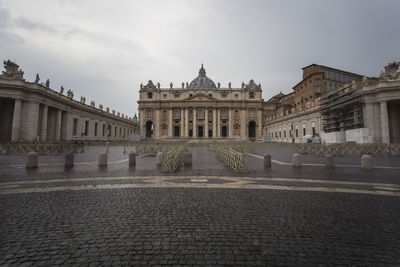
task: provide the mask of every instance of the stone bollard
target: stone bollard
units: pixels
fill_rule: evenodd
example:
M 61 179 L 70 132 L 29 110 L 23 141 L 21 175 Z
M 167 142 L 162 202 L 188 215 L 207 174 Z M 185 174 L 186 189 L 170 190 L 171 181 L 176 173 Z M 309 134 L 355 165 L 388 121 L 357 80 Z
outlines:
M 25 165 L 26 168 L 37 168 L 38 166 L 38 153 L 34 152 L 28 152 L 27 155 Z
M 158 152 L 156 158 L 156 165 L 157 167 L 161 167 L 164 159 L 164 152 Z
M 191 167 L 192 165 L 192 153 L 190 152 L 185 152 L 184 155 L 184 166 L 187 167 Z
M 325 167 L 328 168 L 333 168 L 335 167 L 334 160 L 334 156 L 329 154 L 327 154 L 325 158 Z
M 372 170 L 373 168 L 373 159 L 371 155 L 366 154 L 361 157 L 361 164 L 363 169 Z
M 130 153 L 129 154 L 129 166 L 137 165 L 136 164 L 136 153 L 132 152 Z
M 101 167 L 106 167 L 107 165 L 107 153 L 101 153 L 99 156 L 98 162 L 98 166 Z
M 302 163 L 301 162 L 301 155 L 297 153 L 294 153 L 292 157 L 292 161 L 293 167 L 301 167 Z
M 271 167 L 271 155 L 266 153 L 264 153 L 264 167 Z
M 66 168 L 71 167 L 73 166 L 74 158 L 74 154 L 70 152 L 71 153 L 66 153 L 65 156 L 65 166 Z

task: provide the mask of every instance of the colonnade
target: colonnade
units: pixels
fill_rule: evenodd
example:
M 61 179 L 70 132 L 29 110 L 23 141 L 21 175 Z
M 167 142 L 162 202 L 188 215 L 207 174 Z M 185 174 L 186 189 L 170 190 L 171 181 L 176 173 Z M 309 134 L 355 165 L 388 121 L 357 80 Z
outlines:
M 142 138 L 188 138 L 235 138 L 246 139 L 250 137 L 255 138 L 260 138 L 262 134 L 262 111 L 255 108 L 251 118 L 248 108 L 203 107 L 195 107 L 171 108 L 166 108 L 144 109 L 140 110 L 140 129 Z M 249 136 L 249 123 L 254 120 L 254 136 Z M 148 125 L 150 121 L 154 126 L 151 134 L 147 133 L 150 129 Z M 168 125 L 168 129 L 163 131 L 161 125 Z M 162 117 L 163 112 L 167 112 L 167 116 Z M 235 123 L 239 129 L 235 131 Z M 179 115 L 174 114 L 177 111 L 179 111 Z M 179 131 L 175 131 L 175 126 Z

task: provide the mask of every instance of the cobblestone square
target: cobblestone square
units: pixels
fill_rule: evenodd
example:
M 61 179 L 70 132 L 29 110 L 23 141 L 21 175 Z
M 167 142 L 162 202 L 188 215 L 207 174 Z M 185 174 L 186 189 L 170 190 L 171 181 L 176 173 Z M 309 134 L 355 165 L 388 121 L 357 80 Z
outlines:
M 325 265 L 400 265 L 400 207 L 399 158 L 375 157 L 376 166 L 383 166 L 368 172 L 353 165 L 359 165 L 359 157 L 336 157 L 336 163 L 348 166 L 329 170 L 318 164 L 323 162 L 323 158 L 304 155 L 303 161 L 306 165 L 299 169 L 291 167 L 289 155 L 295 152 L 291 146 L 258 146 L 254 152 L 246 155 L 249 172 L 237 174 L 216 157 L 214 152 L 203 146 L 187 147 L 193 155 L 193 166 L 181 167 L 175 174 L 163 173 L 155 165 L 156 157 L 148 155 L 138 155 L 136 167 L 128 167 L 127 160 L 129 149 L 116 146 L 110 147 L 108 168 L 99 168 L 95 159 L 105 147 L 86 147 L 85 153 L 75 154 L 75 166 L 69 170 L 64 169 L 62 156 L 40 156 L 38 169 L 26 170 L 22 164 L 25 158 L 21 155 L 0 155 L 0 207 L 1 211 L 0 266 L 37 266 L 74 265 L 113 266 L 117 265 L 156 266 L 164 265 L 227 266 L 271 265 L 276 266 Z M 273 160 L 271 168 L 264 168 L 261 155 L 267 152 L 271 154 Z

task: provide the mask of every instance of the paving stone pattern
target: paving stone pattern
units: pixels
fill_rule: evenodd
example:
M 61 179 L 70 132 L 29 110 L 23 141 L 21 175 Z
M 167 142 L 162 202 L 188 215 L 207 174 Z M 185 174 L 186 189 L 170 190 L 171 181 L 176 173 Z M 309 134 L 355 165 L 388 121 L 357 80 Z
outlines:
M 333 194 L 329 193 L 226 189 L 160 188 L 131 189 L 25 194 L 0 196 L 1 219 L 0 224 L 0 265 L 38 266 L 63 265 L 94 265 L 98 266 L 125 265 L 210 265 L 214 266 L 277 265 L 291 266 L 308 265 L 396 265 L 400 265 L 400 208 L 397 197 L 380 197 L 351 194 Z

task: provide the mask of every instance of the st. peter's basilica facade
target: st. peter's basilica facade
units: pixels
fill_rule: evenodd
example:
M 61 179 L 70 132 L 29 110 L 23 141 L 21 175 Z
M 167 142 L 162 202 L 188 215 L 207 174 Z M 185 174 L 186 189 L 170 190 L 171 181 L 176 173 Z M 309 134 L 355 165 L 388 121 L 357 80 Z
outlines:
M 202 65 L 198 76 L 190 83 L 182 83 L 180 88 L 174 87 L 171 83 L 169 88 L 161 88 L 159 83 L 155 84 L 151 81 L 141 87 L 139 93 L 139 118 L 141 138 L 164 139 L 195 138 L 218 138 L 241 139 L 260 139 L 262 135 L 262 93 L 261 86 L 250 80 L 248 84 L 242 83 L 241 88 L 232 88 L 229 82 L 228 87 L 222 88 L 219 82 L 215 84 L 207 75 Z

